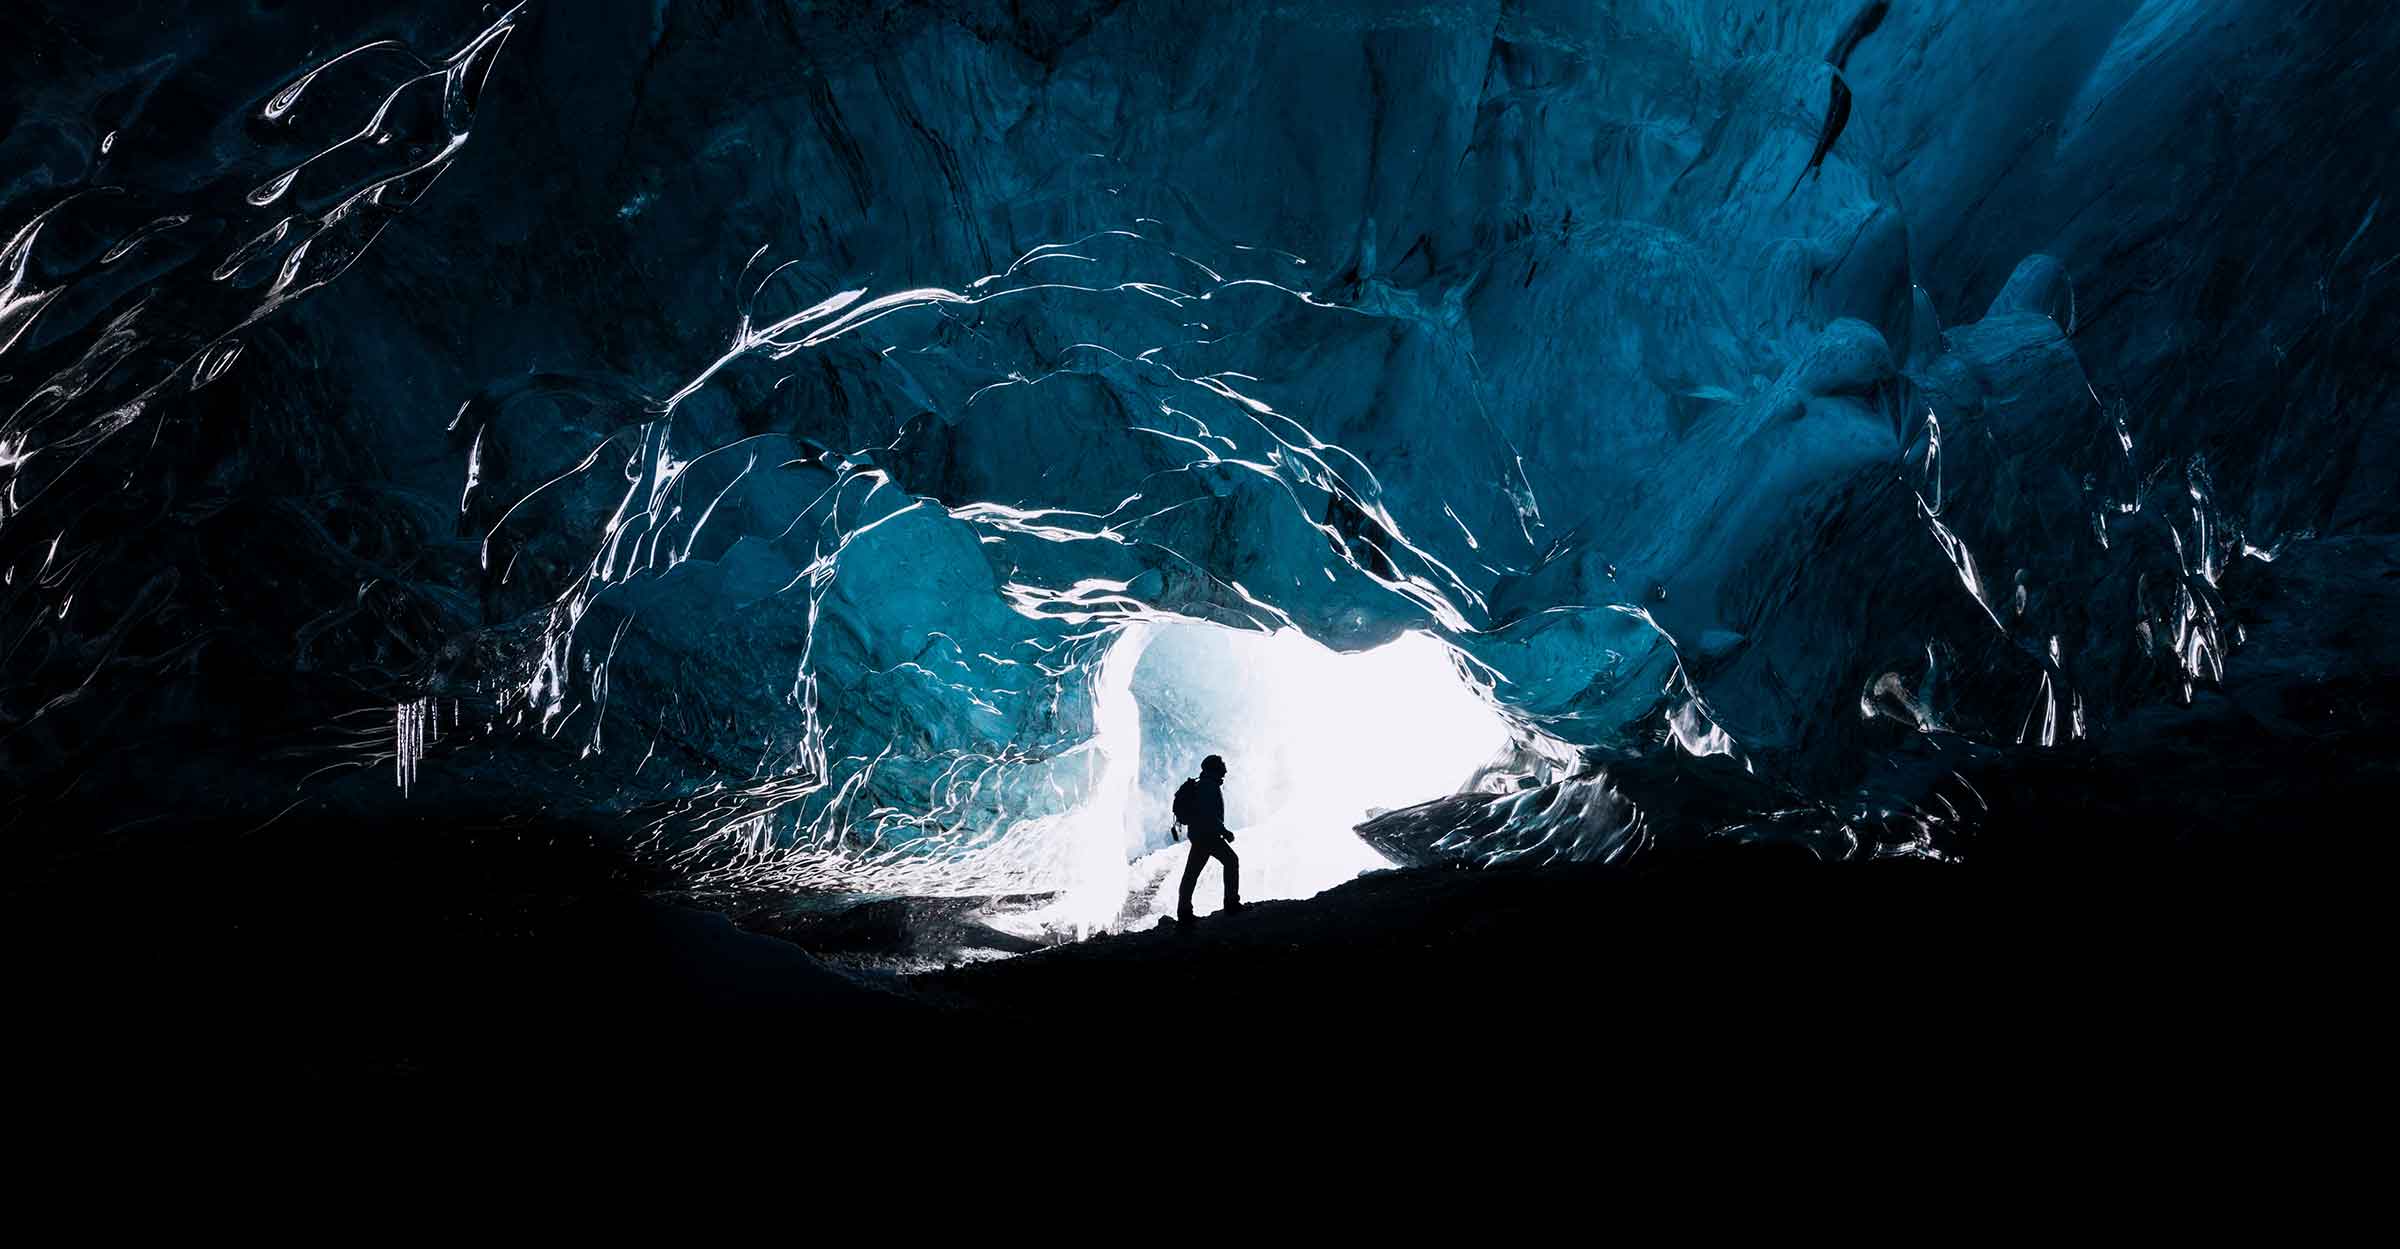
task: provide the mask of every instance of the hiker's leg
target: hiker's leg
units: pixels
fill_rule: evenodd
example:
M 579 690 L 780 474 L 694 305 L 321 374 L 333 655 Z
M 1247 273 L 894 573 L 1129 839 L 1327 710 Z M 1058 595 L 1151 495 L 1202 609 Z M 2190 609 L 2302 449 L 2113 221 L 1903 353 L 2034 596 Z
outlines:
M 1224 867 L 1224 895 L 1226 907 L 1240 906 L 1239 875 L 1239 859 L 1229 843 L 1220 842 L 1214 852 Z
M 1190 844 L 1190 850 L 1180 883 L 1178 914 L 1180 918 L 1187 920 L 1193 918 L 1193 899 L 1194 889 L 1207 860 L 1207 855 L 1203 842 L 1195 838 Z

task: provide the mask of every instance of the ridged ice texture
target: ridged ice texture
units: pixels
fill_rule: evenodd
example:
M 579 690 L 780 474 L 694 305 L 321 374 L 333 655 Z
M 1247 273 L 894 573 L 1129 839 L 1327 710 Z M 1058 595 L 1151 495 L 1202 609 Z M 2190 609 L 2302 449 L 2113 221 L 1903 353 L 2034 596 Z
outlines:
M 0 204 L 0 559 L 5 561 L 7 767 L 58 793 L 141 705 L 133 757 L 173 770 L 237 714 L 256 788 L 209 792 L 263 818 L 293 802 L 446 802 L 605 814 L 703 884 L 999 892 L 1053 887 L 1074 853 L 1051 836 L 1095 784 L 1094 678 L 1122 625 L 1168 617 L 1305 631 L 1342 649 L 1431 630 L 1524 733 L 1516 762 L 1367 836 L 1460 863 L 1623 856 L 1652 840 L 1720 831 L 1660 827 L 1605 769 L 1659 752 L 1732 768 L 1823 819 L 1793 834 L 1826 854 L 1947 853 L 1957 806 L 1937 793 L 1922 743 L 2050 748 L 2211 687 L 2242 647 L 2224 583 L 2325 531 L 2389 533 L 2396 518 L 2387 350 L 2395 299 L 2391 155 L 2364 139 L 2391 115 L 2393 25 L 2363 3 L 1862 3 L 1329 3 L 850 6 L 554 5 L 464 21 L 441 5 L 362 22 L 352 43 L 264 14 L 157 35 L 101 18 L 46 60 L 14 52 Z

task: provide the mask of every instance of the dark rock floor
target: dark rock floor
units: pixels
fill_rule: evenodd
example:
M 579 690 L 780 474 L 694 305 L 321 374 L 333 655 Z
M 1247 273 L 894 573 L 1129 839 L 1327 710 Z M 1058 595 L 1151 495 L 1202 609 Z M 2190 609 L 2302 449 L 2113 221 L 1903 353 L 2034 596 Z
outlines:
M 1538 1086 L 1548 1072 L 1636 1071 L 1662 1061 L 1784 1071 L 1796 1079 L 1966 1078 L 2054 1059 L 2105 1071 L 2208 1050 L 2239 1064 L 2241 1037 L 2311 1037 L 2314 1020 L 2360 997 L 2339 969 L 2373 944 L 2347 935 L 2380 913 L 2341 900 L 2379 882 L 2375 811 L 2389 806 L 2395 757 L 2376 735 L 2343 743 L 2262 737 L 2202 717 L 2135 758 L 2068 749 L 2017 756 L 1977 776 L 1992 808 L 1971 862 L 1820 864 L 1802 852 L 1740 846 L 1650 853 L 1630 867 L 1378 872 L 1307 901 L 1254 903 L 1244 913 L 1029 952 L 954 903 L 890 902 L 804 914 L 690 907 L 593 838 L 561 828 L 363 816 L 250 830 L 181 829 L 33 860 L 8 883 L 17 1037 L 54 1092 L 139 1077 L 230 1090 L 547 1085 L 612 1090 L 752 1070 L 1008 1072 L 1006 1053 L 1171 1065 L 1196 1054 L 1412 1078 L 1475 1078 Z

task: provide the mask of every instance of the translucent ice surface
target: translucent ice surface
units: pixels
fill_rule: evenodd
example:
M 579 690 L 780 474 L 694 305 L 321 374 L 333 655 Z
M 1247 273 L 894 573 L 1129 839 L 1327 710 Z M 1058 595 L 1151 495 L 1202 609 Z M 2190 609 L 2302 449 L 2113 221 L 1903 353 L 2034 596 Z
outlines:
M 1959 760 L 2082 750 L 2229 705 L 2280 734 L 2339 719 L 2290 683 L 2344 681 L 2391 648 L 2365 619 L 2400 512 L 2391 357 L 2400 240 L 2390 128 L 2400 31 L 2375 5 L 2123 0 L 1500 3 L 535 4 L 236 7 L 159 22 L 146 6 L 39 4 L 0 43 L 0 761 L 25 813 L 63 805 L 103 830 L 365 810 L 591 827 L 676 890 L 1024 896 L 1084 931 L 1155 907 L 1163 788 L 1212 751 L 1233 758 L 1255 895 L 1304 894 L 1377 862 L 1623 861 L 1663 842 L 1794 840 L 1827 857 L 1972 855 Z

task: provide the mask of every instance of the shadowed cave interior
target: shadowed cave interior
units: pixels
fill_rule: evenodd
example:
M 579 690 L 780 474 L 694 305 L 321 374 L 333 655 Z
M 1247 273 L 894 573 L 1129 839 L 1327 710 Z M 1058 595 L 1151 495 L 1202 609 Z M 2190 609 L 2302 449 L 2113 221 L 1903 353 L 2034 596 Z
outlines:
M 2369 3 L 1885 0 L 1170 4 L 1133 0 L 37 6 L 0 56 L 0 815 L 18 850 L 8 902 L 48 1038 L 182 1036 L 269 1079 L 460 1074 L 533 1062 L 494 1036 L 592 1019 L 681 1034 L 735 1013 L 805 1049 L 971 1028 L 1201 1026 L 1237 1008 L 1303 1028 L 1550 1025 L 1601 1003 L 1700 1032 L 1756 1009 L 1863 1019 L 2016 1000 L 2156 1021 L 2250 972 L 2268 883 L 2339 860 L 2392 783 L 2400 512 L 2392 343 L 2400 334 L 2397 26 Z M 1175 925 L 1170 795 L 1218 753 L 1250 909 Z

